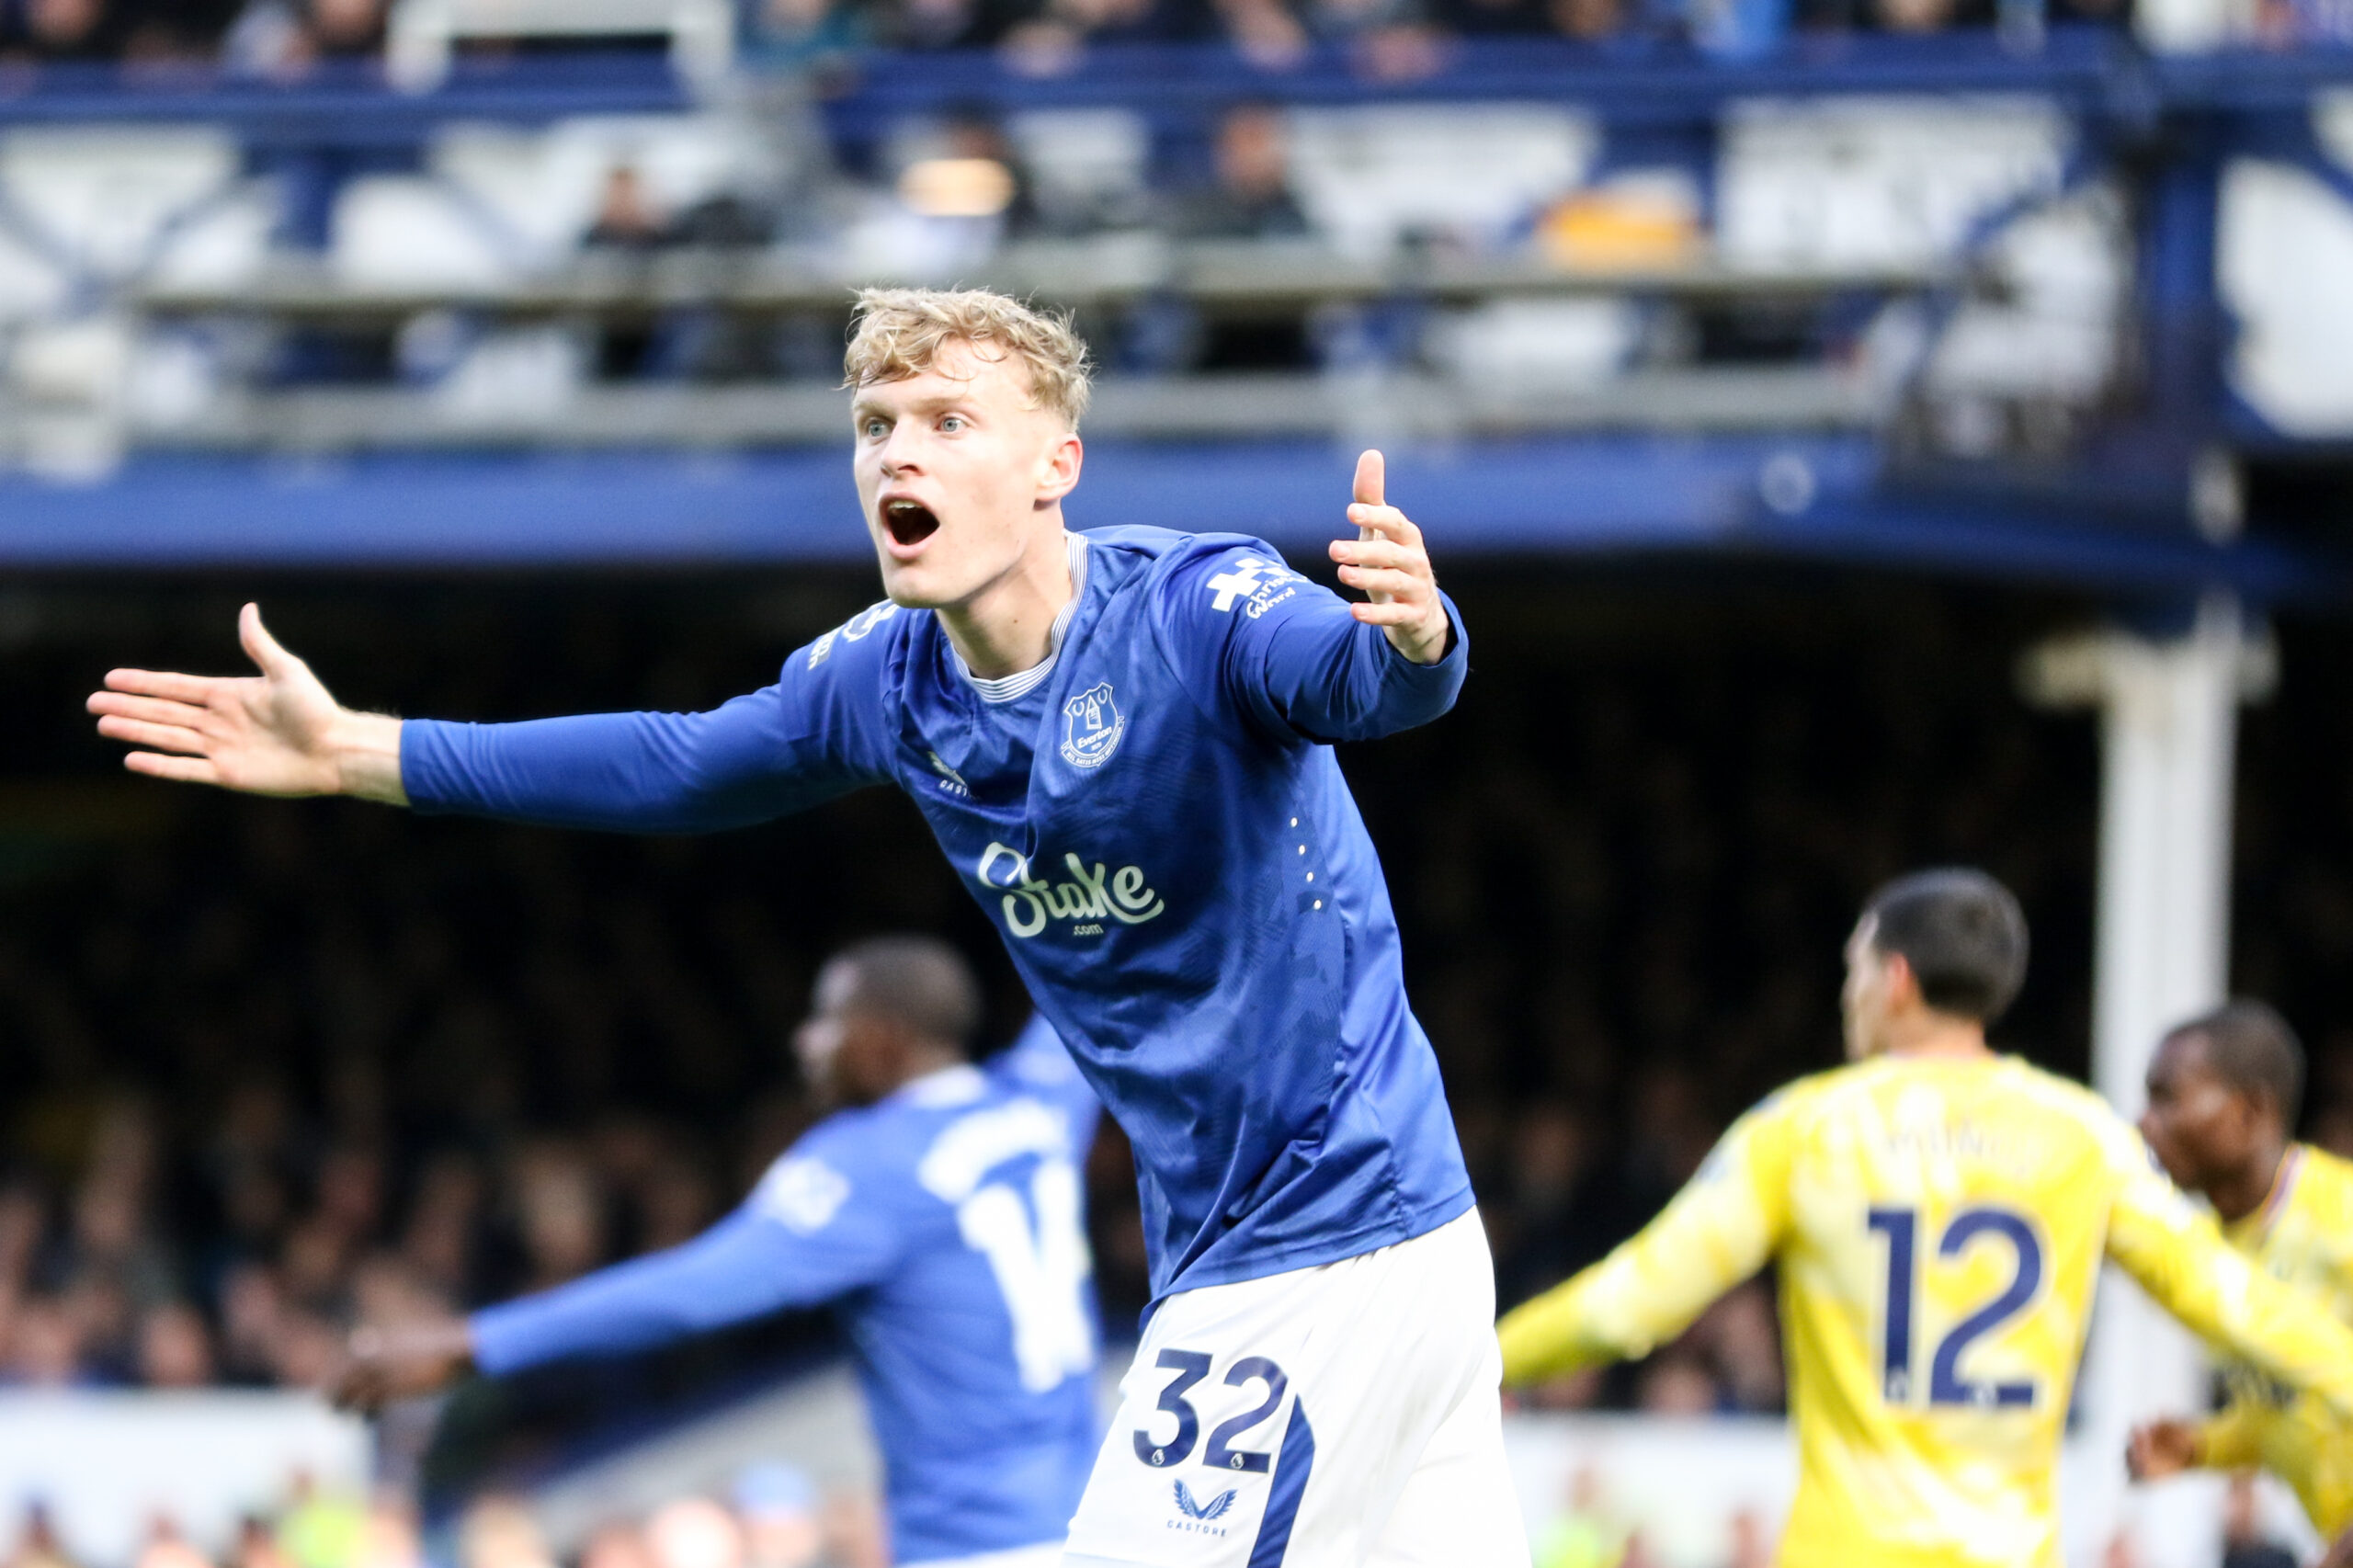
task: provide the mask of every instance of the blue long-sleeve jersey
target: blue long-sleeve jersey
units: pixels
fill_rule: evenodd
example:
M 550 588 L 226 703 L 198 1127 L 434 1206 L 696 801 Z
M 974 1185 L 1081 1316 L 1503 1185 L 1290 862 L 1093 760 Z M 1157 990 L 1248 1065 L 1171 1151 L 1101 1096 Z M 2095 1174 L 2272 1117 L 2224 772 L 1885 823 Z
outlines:
M 411 722 L 403 732 L 403 781 L 415 805 L 563 825 L 664 832 L 727 828 L 779 817 L 866 784 L 893 783 L 915 800 L 960 877 L 998 927 L 1034 998 L 1134 1147 L 1154 1295 L 1308 1267 L 1414 1237 L 1467 1211 L 1472 1199 L 1431 1048 L 1405 1000 L 1398 934 L 1377 857 L 1329 745 L 1387 734 L 1438 717 L 1458 694 L 1469 656 L 1459 617 L 1447 657 L 1427 667 L 1404 659 L 1337 596 L 1287 569 L 1270 546 L 1245 538 L 1116 528 L 1070 537 L 1076 592 L 1047 663 L 1006 681 L 972 678 L 933 615 L 880 603 L 790 656 L 777 684 L 703 714 L 609 714 L 494 726 Z
M 1079 1174 L 1099 1108 L 1042 1020 L 983 1069 L 959 1066 L 916 1081 L 875 1106 L 828 1117 L 780 1157 L 737 1211 L 692 1242 L 476 1314 L 470 1320 L 478 1367 L 493 1376 L 566 1358 L 642 1348 L 792 1307 L 833 1303 L 850 1337 L 883 1466 L 895 1557 L 905 1564 L 956 1559 L 1061 1540 L 1093 1463 L 1099 1436 L 1094 1407 L 1097 1331 Z

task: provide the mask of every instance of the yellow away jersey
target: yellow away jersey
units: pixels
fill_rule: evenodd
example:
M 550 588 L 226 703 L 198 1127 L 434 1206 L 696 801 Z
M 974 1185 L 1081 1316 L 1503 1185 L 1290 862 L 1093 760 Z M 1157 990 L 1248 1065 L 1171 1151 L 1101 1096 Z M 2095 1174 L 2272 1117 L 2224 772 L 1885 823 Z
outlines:
M 2219 1468 L 2264 1467 L 2293 1487 L 2316 1528 L 2332 1540 L 2353 1523 L 2353 1426 L 2337 1418 L 2319 1396 L 2291 1389 L 2242 1358 L 2224 1363 L 2227 1408 L 2200 1427 L 2200 1463 Z M 2260 1210 L 2224 1228 L 2227 1239 L 2267 1274 L 2313 1296 L 2343 1321 L 2353 1322 L 2353 1165 L 2307 1146 L 2291 1144 L 2268 1199 Z
M 1784 1568 L 1870 1562 L 1877 1568 L 2055 1568 L 2057 1453 L 2101 1256 L 2111 1257 L 2191 1327 L 2353 1412 L 2353 1334 L 2302 1296 L 2262 1278 L 2155 1168 L 2138 1135 L 2093 1094 L 2014 1059 L 1991 1056 L 1881 1058 L 1795 1083 L 1736 1122 L 1691 1183 L 1643 1233 L 1574 1279 L 1509 1314 L 1501 1325 L 1507 1381 L 1525 1381 L 1646 1351 L 1680 1332 L 1716 1295 L 1778 1258 L 1801 1481 L 1778 1558 Z

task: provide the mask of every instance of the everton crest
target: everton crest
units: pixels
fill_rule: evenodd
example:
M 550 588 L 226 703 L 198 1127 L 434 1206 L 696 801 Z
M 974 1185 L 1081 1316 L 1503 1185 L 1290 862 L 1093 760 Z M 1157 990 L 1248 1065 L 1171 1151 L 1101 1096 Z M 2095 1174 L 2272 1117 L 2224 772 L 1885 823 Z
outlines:
M 1124 732 L 1124 720 L 1114 700 L 1111 685 L 1106 681 L 1071 698 L 1064 703 L 1065 733 L 1059 750 L 1064 760 L 1075 767 L 1092 769 L 1108 761 L 1119 745 Z

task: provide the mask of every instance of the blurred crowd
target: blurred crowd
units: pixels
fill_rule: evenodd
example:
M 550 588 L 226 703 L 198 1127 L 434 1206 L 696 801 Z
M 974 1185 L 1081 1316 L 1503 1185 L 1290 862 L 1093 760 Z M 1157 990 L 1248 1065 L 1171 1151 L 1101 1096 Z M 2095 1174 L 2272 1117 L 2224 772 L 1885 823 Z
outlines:
M 166 1516 L 150 1521 L 143 1546 L 124 1568 L 887 1568 L 890 1557 L 876 1501 L 864 1490 L 824 1494 L 795 1466 L 767 1460 L 748 1465 L 710 1494 L 688 1492 L 642 1510 L 617 1509 L 572 1550 L 560 1550 L 533 1511 L 515 1496 L 493 1492 L 475 1500 L 442 1529 L 422 1530 L 415 1503 L 397 1492 L 381 1489 L 373 1497 L 318 1483 L 306 1473 L 295 1473 L 278 1506 L 246 1515 L 219 1551 L 209 1551 Z M 6 1568 L 81 1568 L 44 1503 L 28 1505 L 16 1539 L 0 1555 Z
M 86 64 L 119 61 L 130 66 L 163 71 L 177 66 L 218 64 L 233 72 L 281 76 L 298 75 L 321 60 L 375 60 L 383 52 L 388 0 L 9 0 L 0 10 L 0 62 L 20 70 L 47 63 Z
M 1027 1007 L 991 932 L 899 798 L 870 791 L 788 824 L 709 840 L 631 840 L 433 821 L 344 802 L 254 802 L 125 779 L 61 710 L 0 712 L 27 772 L 0 794 L 0 1375 L 17 1385 L 316 1383 L 349 1323 L 494 1301 L 688 1236 L 728 1209 L 814 1114 L 786 1052 L 815 967 L 842 940 L 891 928 L 942 931 L 972 953 L 993 987 L 988 1040 L 1009 1040 Z M 1879 880 L 1927 860 L 1983 862 L 2019 892 L 2035 924 L 2036 969 L 1996 1042 L 2069 1073 L 2086 1070 L 2097 755 L 2088 721 L 2027 709 L 2009 686 L 2016 652 L 2072 608 L 1920 585 L 1557 581 L 1463 568 L 1449 579 L 1481 638 L 1481 670 L 1447 722 L 1345 758 L 1392 878 L 1417 1009 L 1438 1049 L 1509 1305 L 1564 1277 L 1643 1223 L 1696 1168 L 1731 1116 L 1788 1077 L 1836 1062 L 1840 948 L 1859 901 Z M 840 577 L 467 588 L 286 591 L 274 623 L 353 702 L 461 718 L 711 703 L 766 680 L 781 653 L 857 608 L 871 585 Z M 2353 1034 L 2324 1010 L 2353 943 L 2353 846 L 2336 844 L 2348 766 L 2267 767 L 2277 714 L 2251 716 L 2242 807 L 2241 983 L 2279 999 L 2315 1048 L 2308 1132 L 2353 1153 Z M 1776 1409 L 1782 1394 L 1770 1282 L 1760 1280 L 1643 1365 L 1543 1390 L 1540 1402 L 1690 1412 Z M 19 655 L 19 692 L 73 693 L 114 661 L 210 669 L 233 657 L 207 603 L 158 590 L 156 619 L 62 613 Z M 1089 1173 L 1098 1278 L 1113 1338 L 1131 1333 L 1145 1297 L 1133 1180 L 1118 1131 L 1107 1128 Z
M 1065 70 L 1085 47 L 1134 44 L 1226 44 L 1260 67 L 1279 71 L 1333 45 L 1354 50 L 1374 76 L 1414 76 L 1437 68 L 1452 40 L 1555 38 L 1591 41 L 1688 39 L 1712 24 L 1706 8 L 1689 0 L 741 0 L 740 30 L 745 58 L 773 69 L 873 50 L 998 49 L 1033 73 Z M 236 74 L 298 77 L 320 61 L 376 59 L 382 54 L 391 0 L 9 0 L 0 10 L 0 59 L 23 64 L 122 61 L 138 65 L 218 64 Z M 1859 30 L 1915 33 L 1997 24 L 2000 0 L 1796 0 L 1774 24 L 1813 33 Z M 2322 24 L 2325 9 L 2290 0 L 2266 0 L 2264 30 L 2287 38 Z M 2128 18 L 2131 0 L 2048 0 L 2050 20 L 2119 23 Z

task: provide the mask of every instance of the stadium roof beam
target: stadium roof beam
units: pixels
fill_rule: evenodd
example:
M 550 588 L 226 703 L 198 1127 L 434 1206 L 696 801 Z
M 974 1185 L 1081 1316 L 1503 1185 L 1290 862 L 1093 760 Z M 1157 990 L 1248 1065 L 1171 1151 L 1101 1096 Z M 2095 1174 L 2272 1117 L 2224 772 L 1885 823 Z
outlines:
M 1471 303 L 1504 297 L 1629 296 L 1715 301 L 1780 302 L 1847 295 L 1914 294 L 1950 286 L 1957 274 L 1941 267 L 1755 267 L 1703 261 L 1652 267 L 1563 267 L 1527 258 L 1420 257 L 1370 262 L 1313 244 L 1169 244 L 1146 232 L 1091 241 L 1042 241 L 1014 244 L 962 281 L 1077 308 L 1124 305 L 1152 296 L 1174 296 L 1210 309 L 1280 314 L 1320 304 L 1362 302 L 1406 294 L 1443 303 Z M 151 317 L 255 316 L 301 322 L 396 323 L 429 309 L 445 308 L 509 319 L 642 318 L 678 309 L 709 308 L 748 316 L 849 311 L 854 284 L 776 256 L 691 249 L 642 258 L 590 255 L 547 277 L 494 285 L 390 289 L 345 280 L 314 260 L 280 256 L 253 279 L 230 287 L 153 283 L 133 291 L 132 305 Z
M 1631 372 L 1597 385 L 1469 383 L 1427 375 L 1357 379 L 1278 374 L 1110 380 L 1099 385 L 1086 429 L 1090 439 L 1238 439 L 1367 434 L 1387 441 L 1606 431 L 1681 433 L 1867 431 L 1878 424 L 1880 397 L 1866 379 L 1825 368 L 1790 366 Z M 311 387 L 274 392 L 223 392 L 185 417 L 131 424 L 132 445 L 159 449 L 324 454 L 379 451 L 687 449 L 840 446 L 848 437 L 846 394 L 822 382 L 726 386 L 606 385 L 574 389 L 536 405 L 527 397 L 492 403 L 393 387 Z

